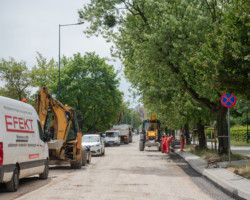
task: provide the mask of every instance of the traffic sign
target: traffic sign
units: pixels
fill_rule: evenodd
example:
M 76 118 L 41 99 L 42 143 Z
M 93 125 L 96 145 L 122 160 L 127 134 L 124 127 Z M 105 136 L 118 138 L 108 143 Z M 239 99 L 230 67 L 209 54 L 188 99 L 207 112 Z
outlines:
M 235 95 L 234 94 L 230 94 L 224 93 L 221 97 L 221 102 L 223 106 L 229 108 L 229 107 L 233 107 L 236 103 L 237 100 Z

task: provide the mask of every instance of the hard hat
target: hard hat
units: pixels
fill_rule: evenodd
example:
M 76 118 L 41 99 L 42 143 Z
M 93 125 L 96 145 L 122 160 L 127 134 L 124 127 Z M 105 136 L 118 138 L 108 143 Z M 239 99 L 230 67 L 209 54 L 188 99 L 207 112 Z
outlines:
M 23 97 L 22 102 L 26 103 L 27 101 L 25 97 L 24 99 Z

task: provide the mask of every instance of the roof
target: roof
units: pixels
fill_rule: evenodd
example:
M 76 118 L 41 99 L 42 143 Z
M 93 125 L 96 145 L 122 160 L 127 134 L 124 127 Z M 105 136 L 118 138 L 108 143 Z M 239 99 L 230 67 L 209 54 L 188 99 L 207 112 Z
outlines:
M 100 135 L 98 134 L 85 134 L 82 136 L 87 136 L 100 137 Z
M 14 110 L 24 114 L 26 113 L 27 115 L 27 111 L 32 112 L 36 111 L 35 110 L 33 106 L 27 103 L 6 97 L 0 96 L 0 106 L 2 107 L 6 106 L 6 109 L 10 110 Z

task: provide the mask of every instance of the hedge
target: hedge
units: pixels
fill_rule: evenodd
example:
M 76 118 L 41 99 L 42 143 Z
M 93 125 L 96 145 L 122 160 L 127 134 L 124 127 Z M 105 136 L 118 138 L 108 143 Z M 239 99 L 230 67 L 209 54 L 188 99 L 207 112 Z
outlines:
M 234 126 L 236 127 L 232 127 L 230 130 L 230 136 L 232 140 L 245 142 L 246 140 L 247 142 L 247 137 L 246 132 L 247 134 L 247 128 L 243 126 Z
M 247 137 L 246 133 L 247 131 L 247 127 L 245 126 L 235 126 L 230 128 L 230 136 L 231 140 L 233 140 L 243 142 L 247 141 Z M 207 135 L 211 140 L 211 131 L 209 129 L 205 130 L 206 137 Z M 250 135 L 250 126 L 248 132 Z M 213 137 L 213 134 L 212 135 Z

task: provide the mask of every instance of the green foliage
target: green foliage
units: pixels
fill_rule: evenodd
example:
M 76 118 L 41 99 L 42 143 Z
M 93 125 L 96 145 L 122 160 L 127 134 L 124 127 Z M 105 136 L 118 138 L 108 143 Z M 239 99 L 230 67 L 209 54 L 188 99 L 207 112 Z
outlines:
M 91 23 L 86 33 L 90 34 L 101 34 L 109 40 L 113 40 L 116 46 L 114 54 L 122 60 L 125 67 L 125 74 L 130 81 L 139 91 L 142 97 L 142 101 L 149 112 L 155 112 L 172 127 L 179 126 L 192 118 L 200 117 L 208 120 L 212 112 L 217 115 L 218 135 L 226 135 L 225 126 L 226 113 L 220 102 L 220 97 L 225 91 L 238 93 L 245 97 L 249 95 L 248 85 L 242 83 L 249 83 L 249 46 L 248 42 L 249 14 L 249 3 L 244 0 L 234 0 L 226 2 L 222 0 L 211 1 L 187 0 L 167 1 L 161 0 L 155 1 L 151 0 L 99 1 L 92 0 L 84 9 L 79 11 L 79 17 Z M 110 29 L 105 24 L 106 13 L 112 14 L 118 22 L 117 29 Z M 224 140 L 220 140 L 221 152 L 226 153 L 228 143 Z
M 114 27 L 116 23 L 116 20 L 114 15 L 109 15 L 107 14 L 104 18 L 104 25 L 108 26 L 109 27 Z
M 37 65 L 33 67 L 31 72 L 31 76 L 33 80 L 32 86 L 36 86 L 41 87 L 45 86 L 49 88 L 58 80 L 58 63 L 55 62 L 53 58 L 49 61 L 38 52 L 37 53 L 37 58 L 36 56 L 37 64 Z
M 101 58 L 93 53 L 88 53 L 84 56 L 77 54 L 72 58 L 68 58 L 64 57 L 62 60 L 61 77 L 61 102 L 75 108 L 79 116 L 80 124 L 84 132 L 97 130 L 98 131 L 104 131 L 112 126 L 116 121 L 121 110 L 122 98 L 122 94 L 118 89 L 119 80 L 118 80 L 114 71 L 113 66 L 106 64 L 106 60 Z M 2 59 L 0 62 L 0 76 L 5 84 L 3 88 L 0 88 L 0 95 L 16 99 L 29 98 L 28 103 L 35 106 L 35 94 L 30 97 L 28 87 L 40 87 L 45 86 L 49 88 L 53 96 L 58 93 L 58 64 L 52 59 L 49 61 L 39 53 L 37 53 L 37 64 L 30 71 L 24 62 L 17 62 L 12 58 L 8 61 Z
M 237 101 L 236 105 L 232 108 L 230 110 L 230 122 L 231 126 L 237 125 L 241 125 L 243 126 L 247 124 L 247 115 L 250 111 L 250 104 L 249 100 L 246 100 L 239 96 L 238 98 L 237 96 Z M 248 118 L 248 125 L 250 120 Z
M 236 127 L 232 127 L 230 130 L 230 136 L 232 140 L 236 141 L 240 141 L 245 142 L 247 141 L 247 137 L 246 132 L 247 134 L 247 130 L 246 126 L 234 126 Z
M 122 104 L 121 113 L 120 124 L 128 124 L 133 125 L 131 126 L 135 129 L 138 129 L 140 126 L 142 121 L 140 117 L 140 113 L 130 108 L 129 109 L 129 105 L 128 103 L 124 103 Z
M 4 83 L 4 87 L 0 88 L 0 95 L 8 97 L 15 99 L 21 100 L 24 98 L 28 99 L 28 103 L 34 106 L 35 104 L 35 95 L 30 96 L 31 92 L 30 93 L 31 87 L 37 87 L 45 86 L 49 87 L 54 84 L 57 79 L 58 81 L 57 72 L 57 64 L 52 58 L 48 63 L 46 58 L 44 58 L 41 54 L 37 52 L 37 65 L 32 68 L 30 71 L 25 62 L 21 61 L 22 62 L 17 62 L 13 57 L 8 61 L 2 59 L 0 62 L 0 76 Z
M 92 53 L 88 53 L 82 57 L 79 53 L 70 58 L 63 57 L 62 61 L 61 80 L 61 102 L 75 108 L 78 113 L 79 124 L 83 132 L 87 132 L 96 130 L 99 131 L 104 131 L 112 126 L 117 119 L 120 112 L 120 108 L 122 100 L 122 93 L 117 89 L 119 82 L 114 71 L 113 66 L 106 64 L 106 60 Z M 51 86 L 51 91 L 53 94 L 57 94 L 57 84 Z
M 233 92 L 238 95 L 240 94 L 249 98 L 250 85 L 245 83 L 250 82 L 250 64 L 249 25 L 249 15 L 250 5 L 249 1 L 243 0 L 232 0 L 227 3 L 219 2 L 213 17 L 213 25 L 211 31 L 206 34 L 205 40 L 201 46 L 200 51 L 196 53 L 193 62 L 194 66 L 200 69 L 208 85 L 219 90 L 223 90 L 229 92 Z
M 232 126 L 230 129 L 230 139 L 236 142 L 245 142 L 247 141 L 247 137 L 246 132 L 247 134 L 247 127 L 245 126 Z M 205 132 L 206 136 L 208 136 L 211 140 L 211 130 L 209 129 L 208 128 Z M 214 134 L 212 130 L 212 138 L 214 138 Z M 249 132 L 250 134 L 250 130 L 248 130 Z
M 22 61 L 21 62 L 17 62 L 14 58 L 10 58 L 8 61 L 4 59 L 0 59 L 0 77 L 3 82 L 4 80 L 4 87 L 0 89 L 0 95 L 8 97 L 19 100 L 21 100 L 24 98 L 28 98 L 30 94 L 30 92 L 28 89 L 32 82 L 32 80 L 30 77 L 30 72 L 26 65 L 26 63 Z

